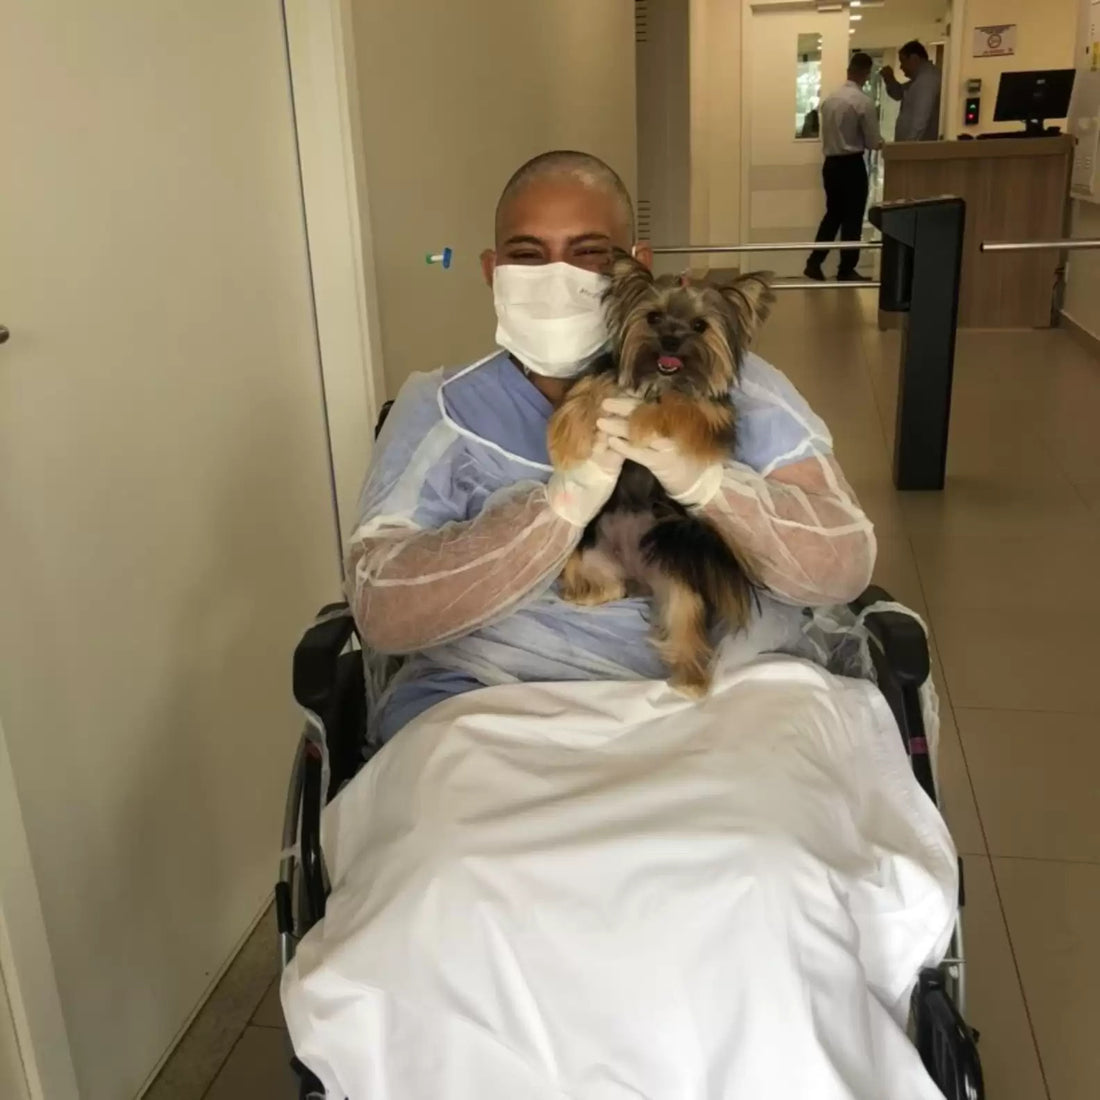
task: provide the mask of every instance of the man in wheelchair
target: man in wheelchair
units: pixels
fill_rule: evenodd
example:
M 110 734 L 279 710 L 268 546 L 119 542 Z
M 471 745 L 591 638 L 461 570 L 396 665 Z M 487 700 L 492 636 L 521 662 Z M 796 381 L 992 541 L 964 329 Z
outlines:
M 942 819 L 913 776 L 891 707 L 871 683 L 834 675 L 803 656 L 827 661 L 813 608 L 844 606 L 865 592 L 876 556 L 873 530 L 833 457 L 829 431 L 781 372 L 750 353 L 733 397 L 740 420 L 736 450 L 714 469 L 652 455 L 652 470 L 670 492 L 706 514 L 742 552 L 765 592 L 751 629 L 722 648 L 711 694 L 694 703 L 670 690 L 650 638 L 646 600 L 630 598 L 587 609 L 559 600 L 553 586 L 584 528 L 609 497 L 623 459 L 602 438 L 585 468 L 554 473 L 547 458 L 546 422 L 571 380 L 606 343 L 599 296 L 614 247 L 651 259 L 635 240 L 632 202 L 610 167 L 580 152 L 551 152 L 526 163 L 506 185 L 496 210 L 495 245 L 482 259 L 497 310 L 499 352 L 467 367 L 412 376 L 400 392 L 378 441 L 348 553 L 349 600 L 370 668 L 369 740 L 386 745 L 325 812 L 325 862 L 331 886 L 323 921 L 301 942 L 284 978 L 284 1008 L 297 1053 L 329 1097 L 361 1098 L 774 1098 L 778 1100 L 921 1100 L 942 1095 L 928 1070 L 953 1059 L 912 1046 L 905 1034 L 910 995 L 923 967 L 940 962 L 952 936 L 958 887 L 954 851 Z
M 607 341 L 600 308 L 601 283 L 613 249 L 635 247 L 632 204 L 621 181 L 607 166 L 589 155 L 556 151 L 522 166 L 502 192 L 496 214 L 496 247 L 482 255 L 486 280 L 493 288 L 502 350 L 469 368 L 413 376 L 401 390 L 380 438 L 347 557 L 353 611 L 366 642 L 375 651 L 411 655 L 379 706 L 377 731 L 384 740 L 436 702 L 475 687 L 518 680 L 653 679 L 665 675 L 648 638 L 647 601 L 636 599 L 585 610 L 555 599 L 544 599 L 589 522 L 610 496 L 623 457 L 608 449 L 585 469 L 551 476 L 546 441 L 547 420 L 570 380 Z M 835 460 L 827 428 L 782 374 L 750 353 L 734 398 L 739 418 L 738 447 L 720 472 L 690 470 L 686 481 L 700 486 L 691 502 L 714 521 L 748 560 L 764 588 L 789 606 L 835 605 L 855 599 L 869 583 L 875 555 L 874 532 Z M 770 649 L 778 602 L 757 620 L 757 649 Z M 681 496 L 681 484 L 666 487 Z

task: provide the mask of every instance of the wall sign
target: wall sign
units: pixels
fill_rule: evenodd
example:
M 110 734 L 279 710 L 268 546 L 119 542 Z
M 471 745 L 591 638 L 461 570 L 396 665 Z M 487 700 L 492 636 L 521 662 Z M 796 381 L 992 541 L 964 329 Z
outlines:
M 1091 58 L 1091 72 L 1100 71 L 1100 0 L 1092 0 L 1091 7 L 1089 35 Z
M 1015 54 L 1017 24 L 979 27 L 974 28 L 973 51 L 973 57 L 990 57 L 1009 56 Z

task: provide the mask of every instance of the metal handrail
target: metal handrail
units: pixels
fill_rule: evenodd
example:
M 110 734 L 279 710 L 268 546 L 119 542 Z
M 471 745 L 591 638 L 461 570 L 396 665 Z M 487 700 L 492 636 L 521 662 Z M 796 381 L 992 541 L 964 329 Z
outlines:
M 777 281 L 770 284 L 770 289 L 774 291 L 789 290 L 807 290 L 852 288 L 859 289 L 873 289 L 881 286 L 881 282 L 877 280 L 830 280 L 816 281 L 805 281 L 789 282 Z
M 881 250 L 883 242 L 879 239 L 874 240 L 752 243 L 731 245 L 685 245 L 652 247 L 651 252 L 656 255 L 759 252 L 780 251 L 845 250 L 858 249 Z
M 1071 239 L 1019 242 L 999 242 L 983 241 L 980 246 L 980 252 L 1014 252 L 1048 250 L 1084 250 L 1100 248 L 1100 239 L 1096 238 Z

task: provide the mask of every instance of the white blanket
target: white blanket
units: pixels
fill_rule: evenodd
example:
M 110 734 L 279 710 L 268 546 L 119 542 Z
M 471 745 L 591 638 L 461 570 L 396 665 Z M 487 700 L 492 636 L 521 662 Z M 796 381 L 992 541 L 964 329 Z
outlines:
M 699 705 L 686 702 L 660 683 L 584 683 L 501 686 L 464 695 L 432 708 L 388 745 L 325 811 L 325 849 L 333 885 L 325 920 L 305 937 L 283 979 L 282 999 L 295 1051 L 323 1081 L 330 1100 L 927 1100 L 939 1097 L 904 1032 L 907 998 L 920 967 L 943 956 L 952 929 L 956 897 L 956 856 L 943 820 L 913 779 L 891 712 L 873 685 L 838 678 L 798 659 L 771 657 L 719 673 L 712 694 Z

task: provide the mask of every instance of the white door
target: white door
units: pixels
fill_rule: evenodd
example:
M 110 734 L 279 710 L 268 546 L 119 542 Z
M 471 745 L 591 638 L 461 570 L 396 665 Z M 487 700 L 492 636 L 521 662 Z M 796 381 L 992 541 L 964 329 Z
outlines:
M 848 11 L 786 10 L 783 5 L 761 1 L 744 7 L 743 92 L 742 140 L 749 155 L 743 159 L 742 214 L 743 239 L 749 242 L 812 240 L 825 207 L 821 175 L 823 155 L 819 137 L 799 137 L 800 132 L 813 133 L 813 127 L 796 127 L 799 75 L 815 83 L 818 101 L 844 82 L 849 50 Z M 785 275 L 800 274 L 807 257 L 803 253 L 777 252 L 752 254 L 752 266 Z
M 0 708 L 81 1099 L 120 1100 L 136 1095 L 267 901 L 274 873 L 283 798 L 298 724 L 290 698 L 290 654 L 298 633 L 319 604 L 339 593 L 338 551 L 280 3 L 269 0 L 73 3 L 60 0 L 0 0 L 0 320 L 11 336 L 0 348 Z

